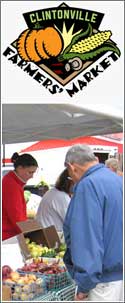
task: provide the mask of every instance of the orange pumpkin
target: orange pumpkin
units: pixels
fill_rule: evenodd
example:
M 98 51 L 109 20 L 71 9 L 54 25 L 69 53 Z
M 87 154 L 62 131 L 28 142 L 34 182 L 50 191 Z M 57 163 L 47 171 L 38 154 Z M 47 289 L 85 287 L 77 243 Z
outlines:
M 32 30 L 28 29 L 21 33 L 21 34 L 18 39 L 17 44 L 17 49 L 20 56 L 20 57 L 26 61 L 29 61 L 38 62 L 42 59 L 49 59 L 49 58 L 58 56 L 61 52 L 63 47 L 63 41 L 61 36 L 55 28 L 51 27 L 46 27 L 48 28 L 36 30 L 34 29 Z

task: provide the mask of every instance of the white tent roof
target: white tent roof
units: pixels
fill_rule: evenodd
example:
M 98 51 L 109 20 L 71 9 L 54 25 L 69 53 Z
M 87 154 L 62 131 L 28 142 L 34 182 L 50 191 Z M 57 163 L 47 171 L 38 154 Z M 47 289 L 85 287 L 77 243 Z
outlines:
M 3 128 L 2 133 L 2 140 L 3 144 L 15 143 L 33 141 L 38 141 L 44 139 L 58 138 L 62 138 L 66 139 L 71 138 L 90 135 L 101 135 L 111 133 L 122 132 L 122 117 L 118 117 L 95 112 L 93 111 L 87 110 L 77 106 L 65 104 L 3 104 L 2 107 L 3 111 L 2 116 L 2 124 Z

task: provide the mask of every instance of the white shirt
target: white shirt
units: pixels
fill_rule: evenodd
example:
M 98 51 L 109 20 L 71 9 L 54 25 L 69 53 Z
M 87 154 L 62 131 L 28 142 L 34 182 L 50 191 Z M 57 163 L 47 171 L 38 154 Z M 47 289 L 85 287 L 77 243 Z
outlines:
M 27 205 L 27 210 L 34 210 L 36 214 L 38 209 L 38 208 L 42 198 L 41 196 L 34 194 L 31 193 L 31 195 L 29 199 L 29 200 L 26 205 Z
M 64 220 L 67 210 L 70 200 L 71 199 L 67 193 L 57 190 L 56 188 L 52 188 L 46 192 L 42 198 L 42 202 L 41 200 L 36 216 L 36 220 L 44 227 L 48 227 L 49 226 L 54 225 L 57 231 L 62 231 L 63 229 L 63 224 Z

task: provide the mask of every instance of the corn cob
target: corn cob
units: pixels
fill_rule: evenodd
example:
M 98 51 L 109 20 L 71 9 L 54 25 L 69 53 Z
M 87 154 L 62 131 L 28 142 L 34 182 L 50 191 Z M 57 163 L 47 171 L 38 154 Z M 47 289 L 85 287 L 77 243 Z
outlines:
M 73 45 L 69 52 L 82 53 L 89 52 L 94 49 L 101 45 L 110 38 L 112 34 L 111 31 L 103 31 L 105 32 L 100 32 L 93 35 L 89 37 L 84 39 Z

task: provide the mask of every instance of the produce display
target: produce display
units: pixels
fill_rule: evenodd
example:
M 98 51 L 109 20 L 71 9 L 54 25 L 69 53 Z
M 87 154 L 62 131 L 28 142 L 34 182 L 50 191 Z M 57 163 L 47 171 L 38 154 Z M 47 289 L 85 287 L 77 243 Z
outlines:
M 61 243 L 59 248 L 49 248 L 36 243 L 32 241 L 28 238 L 24 238 L 31 255 L 31 257 L 25 261 L 22 266 L 15 271 L 9 266 L 5 264 L 2 268 L 2 285 L 7 293 L 7 287 L 10 292 L 9 296 L 9 301 L 44 301 L 44 297 L 49 296 L 49 302 L 53 299 L 57 301 L 63 300 L 63 298 L 68 301 L 74 298 L 75 286 L 74 282 L 68 272 L 66 268 L 62 259 L 66 249 L 65 243 Z
M 43 256 L 41 257 L 49 257 L 51 258 L 56 256 L 56 252 L 55 249 L 49 248 L 48 247 L 37 244 L 35 242 L 31 242 L 29 238 L 26 238 L 25 240 L 29 250 L 32 258 Z
M 59 261 L 53 261 L 47 264 L 42 258 L 38 258 L 40 259 L 32 259 L 34 260 L 30 263 L 25 263 L 23 267 L 18 269 L 18 271 L 25 272 L 41 273 L 46 275 L 49 274 L 56 274 L 60 273 L 65 272 L 67 271 L 65 266 L 60 266 L 58 262 Z
M 65 266 L 60 266 L 59 261 L 56 260 L 56 261 L 49 262 L 48 264 L 41 258 L 40 260 L 40 257 L 37 261 L 35 258 L 32 262 L 25 263 L 23 267 L 18 269 L 19 272 L 22 273 L 33 273 L 38 277 L 44 276 L 46 281 L 47 289 L 48 290 L 53 290 L 60 289 L 70 284 L 71 284 L 71 278 Z
M 3 285 L 7 285 L 11 287 L 12 297 L 13 300 L 21 300 L 23 301 L 30 300 L 39 295 L 47 293 L 46 292 L 46 284 L 45 279 L 41 277 L 37 277 L 36 275 L 32 274 L 23 274 L 12 270 L 9 266 L 6 265 L 2 267 L 2 275 Z
M 26 238 L 25 240 L 29 250 L 32 258 L 43 257 L 47 257 L 52 258 L 56 257 L 63 258 L 66 248 L 66 245 L 65 244 L 61 244 L 59 248 L 58 249 L 58 253 L 57 250 L 53 248 L 49 248 L 45 246 L 44 247 L 41 243 L 40 245 L 35 243 L 36 242 L 31 242 L 29 238 Z

